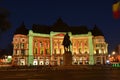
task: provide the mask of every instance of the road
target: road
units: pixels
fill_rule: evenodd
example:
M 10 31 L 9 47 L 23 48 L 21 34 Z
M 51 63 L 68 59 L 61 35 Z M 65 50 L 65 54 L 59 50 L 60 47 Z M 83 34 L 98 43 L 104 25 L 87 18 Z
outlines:
M 34 70 L 28 70 L 22 69 L 20 70 L 12 70 L 0 71 L 0 80 L 120 80 L 120 69 L 118 70 L 119 69 L 105 70 L 99 70 L 101 69 L 95 70 L 51 70 L 53 71 L 49 70 L 38 70 L 32 69 Z

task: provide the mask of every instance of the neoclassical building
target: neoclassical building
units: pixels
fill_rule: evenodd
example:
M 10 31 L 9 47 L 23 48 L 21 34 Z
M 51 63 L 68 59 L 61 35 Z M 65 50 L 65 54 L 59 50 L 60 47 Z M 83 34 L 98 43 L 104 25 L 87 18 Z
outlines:
M 104 36 L 101 31 L 100 31 L 96 25 L 94 27 L 92 30 L 90 30 L 85 26 L 68 26 L 65 22 L 64 23 L 60 17 L 54 24 L 49 26 L 47 25 L 41 25 L 33 24 L 32 29 L 28 30 L 25 26 L 23 22 L 19 28 L 17 28 L 14 34 L 13 41 L 13 43 L 12 41 L 14 47 L 13 50 L 13 59 L 12 64 L 15 65 L 63 65 L 63 60 L 64 48 L 62 44 L 63 38 L 67 31 L 68 33 L 72 44 L 70 47 L 72 54 L 72 64 L 75 65 L 88 65 L 101 64 L 105 64 L 107 55 L 108 53 L 108 45 L 105 40 Z

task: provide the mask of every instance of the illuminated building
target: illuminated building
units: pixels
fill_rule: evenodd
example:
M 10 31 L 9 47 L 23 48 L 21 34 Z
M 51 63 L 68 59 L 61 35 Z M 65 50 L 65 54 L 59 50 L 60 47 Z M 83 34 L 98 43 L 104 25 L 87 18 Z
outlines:
M 17 29 L 13 38 L 13 42 L 12 42 L 14 46 L 13 51 L 13 61 L 12 63 L 16 65 L 62 65 L 63 63 L 63 59 L 64 49 L 62 43 L 64 36 L 66 33 L 67 31 L 69 35 L 72 43 L 72 44 L 70 47 L 72 54 L 72 60 L 73 58 L 72 64 L 75 65 L 82 65 L 89 64 L 87 65 L 100 64 L 104 64 L 106 60 L 107 52 L 108 54 L 108 48 L 107 50 L 108 45 L 105 41 L 104 37 L 100 30 L 95 26 L 93 30 L 89 30 L 86 26 L 69 26 L 65 23 L 59 18 L 56 22 L 56 23 L 51 26 L 42 25 L 38 25 L 34 24 L 33 25 L 31 30 L 27 30 L 25 27 L 24 23 Z

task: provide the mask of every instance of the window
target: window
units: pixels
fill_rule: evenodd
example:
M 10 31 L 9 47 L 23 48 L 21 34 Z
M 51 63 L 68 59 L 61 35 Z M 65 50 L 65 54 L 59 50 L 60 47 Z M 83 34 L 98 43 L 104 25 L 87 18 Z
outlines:
M 99 54 L 99 49 L 97 49 L 96 52 L 96 54 Z
M 20 45 L 22 50 L 23 48 L 24 50 L 24 43 L 21 43 Z
M 23 48 L 21 51 L 22 56 L 23 55 L 25 55 L 25 50 Z
M 18 56 L 20 52 L 18 51 L 20 50 L 17 50 L 17 54 Z
M 56 49 L 54 49 L 54 54 L 56 54 Z
M 42 51 L 41 49 L 40 54 L 43 54 L 43 50 Z
M 96 44 L 96 48 L 100 47 L 102 45 L 100 44 Z
M 35 48 L 35 54 L 37 54 L 37 48 Z
M 17 55 L 17 50 L 15 50 L 15 54 Z
M 62 53 L 62 49 L 60 49 L 60 55 Z
M 80 55 L 82 52 L 80 47 L 79 50 Z
M 104 47 L 104 44 L 101 44 L 101 47 Z
M 36 41 L 34 41 L 34 46 L 37 47 L 38 46 L 38 42 Z
M 85 47 L 89 46 L 88 45 L 88 41 L 86 39 L 85 43 Z
M 48 49 L 45 49 L 45 53 L 48 54 Z
M 73 46 L 77 47 L 76 46 L 76 42 L 74 40 Z
M 54 46 L 57 46 L 57 43 L 54 43 Z
M 43 47 L 43 45 L 41 41 L 40 42 L 40 47 Z
M 16 49 L 19 48 L 19 44 L 15 44 L 15 47 Z

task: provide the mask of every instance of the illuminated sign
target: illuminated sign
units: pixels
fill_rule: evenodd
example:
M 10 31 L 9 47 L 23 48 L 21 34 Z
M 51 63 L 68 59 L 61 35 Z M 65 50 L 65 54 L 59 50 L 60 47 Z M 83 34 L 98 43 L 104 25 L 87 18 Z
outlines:
M 120 67 L 120 64 L 118 63 L 114 64 L 112 64 L 112 67 Z

